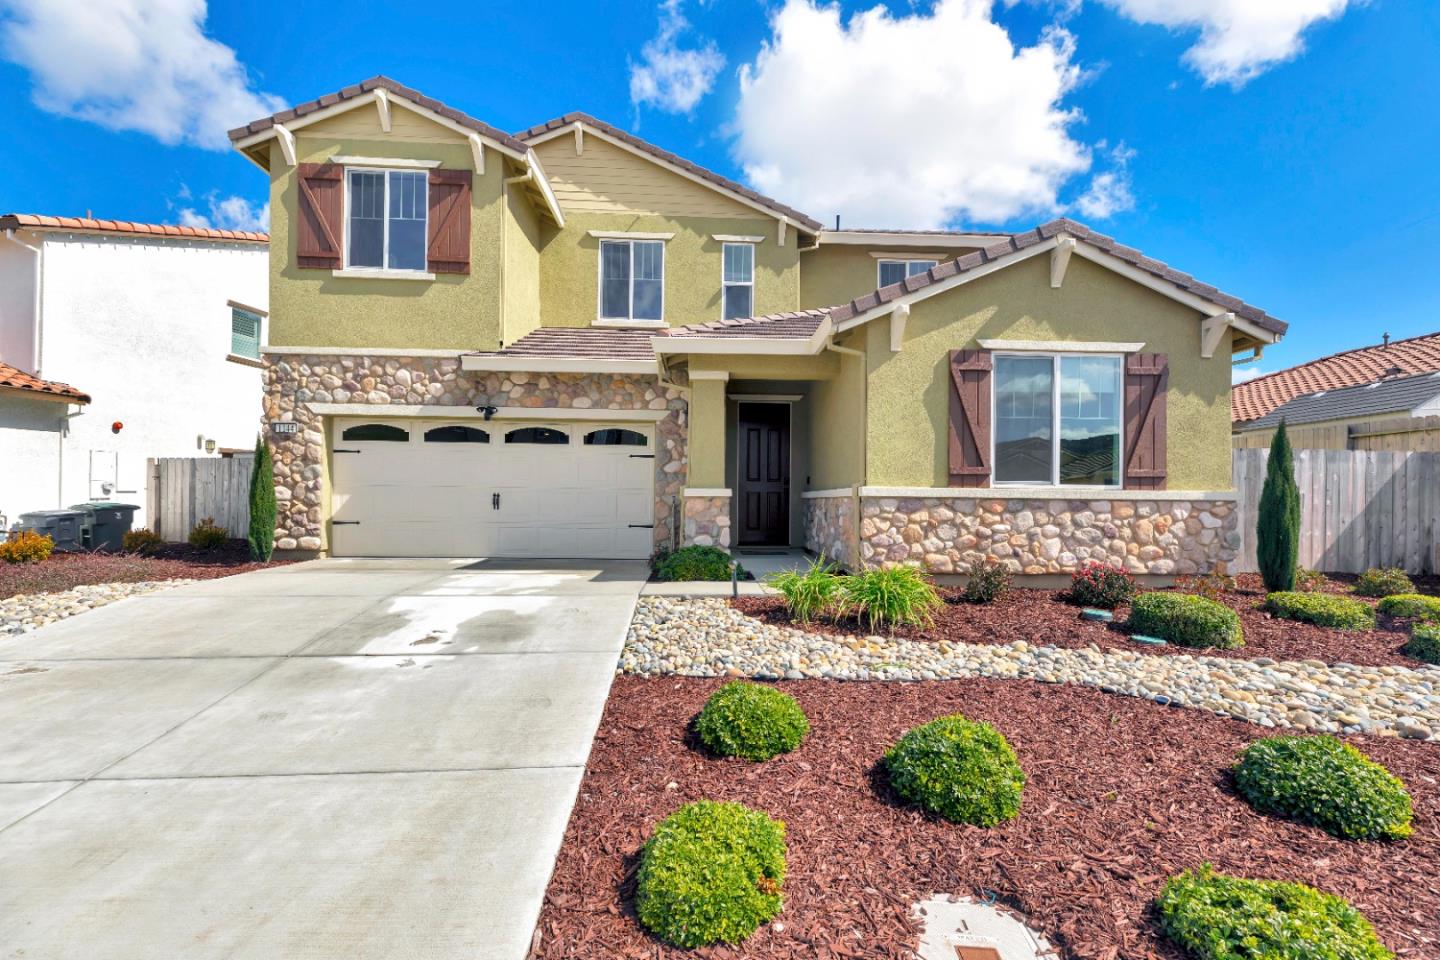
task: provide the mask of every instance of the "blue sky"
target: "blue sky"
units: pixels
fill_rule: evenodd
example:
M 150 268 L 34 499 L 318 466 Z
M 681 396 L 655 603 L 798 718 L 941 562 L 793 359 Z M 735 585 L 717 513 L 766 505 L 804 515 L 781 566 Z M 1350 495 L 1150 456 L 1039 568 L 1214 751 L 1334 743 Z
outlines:
M 0 0 L 0 86 L 10 92 L 6 146 L 0 157 L 0 210 L 241 226 L 263 223 L 264 175 L 224 145 L 224 128 L 382 72 L 504 129 L 515 130 L 577 108 L 600 116 L 832 223 L 837 212 L 850 226 L 1022 228 L 1063 213 L 1074 217 L 1291 321 L 1291 335 L 1251 369 L 1268 371 L 1351 346 L 1440 330 L 1432 237 L 1440 232 L 1440 119 L 1432 98 L 1440 85 L 1440 5 L 1416 0 L 980 0 L 830 6 L 806 0 L 586 3 L 440 5 L 366 3 L 337 15 L 333 5 L 182 0 Z

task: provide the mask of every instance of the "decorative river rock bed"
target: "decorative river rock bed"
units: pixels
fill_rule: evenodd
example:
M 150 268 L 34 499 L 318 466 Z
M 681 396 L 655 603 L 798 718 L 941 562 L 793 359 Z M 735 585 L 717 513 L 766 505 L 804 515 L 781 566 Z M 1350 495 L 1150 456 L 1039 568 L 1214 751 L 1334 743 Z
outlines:
M 1246 660 L 1190 655 L 1155 657 L 1136 652 L 1031 647 L 1024 642 L 989 646 L 942 641 L 934 643 L 879 637 L 835 637 L 762 623 L 729 606 L 725 601 L 641 597 L 618 668 L 625 674 L 707 677 L 915 681 L 983 677 L 1077 684 L 1166 704 L 1196 708 L 1272 728 L 1293 728 L 1312 732 L 1363 733 L 1419 739 L 1440 739 L 1440 668 L 1411 669 L 1397 666 L 1328 665 L 1318 661 L 1278 662 L 1265 658 Z
M 60 592 L 18 595 L 0 601 L 0 637 L 22 634 L 48 624 L 128 597 L 142 595 L 196 582 L 192 579 L 174 579 L 161 581 L 124 582 L 84 585 Z

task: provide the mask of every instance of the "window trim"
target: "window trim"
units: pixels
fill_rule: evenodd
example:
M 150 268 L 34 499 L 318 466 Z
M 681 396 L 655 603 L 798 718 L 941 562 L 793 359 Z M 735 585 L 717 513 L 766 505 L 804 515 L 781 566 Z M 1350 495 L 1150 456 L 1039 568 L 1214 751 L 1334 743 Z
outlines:
M 726 288 L 733 286 L 737 287 L 744 286 L 750 288 L 750 313 L 745 316 L 755 316 L 755 307 L 756 242 L 733 240 L 723 241 L 720 261 L 721 273 L 721 294 L 719 308 L 719 319 L 725 320 L 726 300 Z M 726 251 L 731 247 L 748 247 L 750 251 L 750 278 L 749 282 L 727 281 L 725 277 L 725 263 Z
M 266 314 L 248 307 L 240 305 L 233 301 L 227 301 L 230 313 L 231 335 L 227 357 L 235 357 L 245 361 L 260 362 L 265 344 L 266 324 Z M 234 325 L 236 314 L 244 314 L 255 319 L 255 356 L 235 352 Z
M 342 266 L 332 271 L 332 276 L 378 279 L 405 279 L 434 280 L 436 275 L 424 268 L 414 269 L 391 268 L 383 265 L 389 263 L 390 241 L 390 225 L 389 202 L 390 176 L 394 173 L 423 173 L 423 170 L 366 165 L 356 165 L 343 167 L 342 215 L 344 226 L 344 242 Z M 382 204 L 384 210 L 381 257 L 382 267 L 353 266 L 350 261 L 353 250 L 351 235 L 351 172 L 380 173 L 385 187 Z M 422 177 L 425 190 L 424 202 L 421 206 L 425 214 L 423 231 L 425 259 L 428 266 L 429 224 L 429 174 Z
M 900 264 L 906 264 L 906 277 L 901 279 L 908 279 L 911 275 L 908 264 L 915 263 L 927 263 L 931 265 L 925 269 L 932 269 L 939 264 L 941 260 L 928 256 L 888 256 L 877 260 L 876 290 L 885 286 L 882 281 L 883 268 L 885 264 L 895 263 Z
M 990 481 L 993 488 L 1008 487 L 1062 491 L 1111 491 L 1124 489 L 1126 440 L 1125 421 L 1125 354 L 1108 352 L 1064 351 L 1029 351 L 1008 350 L 992 352 L 990 403 Z M 1112 484 L 1060 484 L 1061 413 L 1060 409 L 1061 387 L 1060 361 L 1064 358 L 1096 359 L 1104 358 L 1117 360 L 1117 394 L 1118 448 L 1116 482 Z M 998 479 L 998 424 L 997 409 L 999 390 L 997 360 L 1005 357 L 1031 359 L 1049 358 L 1052 362 L 1051 431 L 1051 477 L 1049 482 L 1023 481 L 1002 481 Z
M 641 238 L 632 235 L 627 237 L 612 237 L 600 238 L 597 247 L 597 306 L 594 326 L 663 328 L 668 325 L 665 319 L 667 266 L 666 241 L 657 236 Z M 638 243 L 657 243 L 661 249 L 660 274 L 660 317 L 656 319 L 638 319 L 634 317 L 634 244 Z M 623 244 L 629 250 L 629 275 L 627 317 L 605 317 L 604 312 L 604 250 L 606 244 Z

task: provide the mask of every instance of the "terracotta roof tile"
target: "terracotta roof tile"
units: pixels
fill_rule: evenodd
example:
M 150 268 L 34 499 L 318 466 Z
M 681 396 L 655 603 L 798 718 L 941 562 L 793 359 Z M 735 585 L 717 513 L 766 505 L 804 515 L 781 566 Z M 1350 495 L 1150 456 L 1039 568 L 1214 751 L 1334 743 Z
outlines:
M 499 351 L 478 353 L 473 355 L 510 357 L 576 358 L 606 360 L 653 360 L 655 355 L 650 345 L 650 337 L 664 334 L 665 330 L 652 329 L 575 327 L 541 327 L 527 334 Z
M 66 384 L 37 378 L 12 366 L 0 362 L 0 388 L 32 392 L 49 398 L 62 399 L 78 403 L 90 403 L 90 396 Z
M 825 228 L 821 233 L 851 233 L 896 234 L 939 237 L 948 236 L 983 236 L 1006 237 L 1011 235 L 1008 231 L 962 230 L 940 229 L 877 228 L 843 227 L 837 231 L 831 228 Z
M 778 313 L 753 317 L 729 319 L 675 328 L 668 331 L 668 336 L 679 338 L 722 338 L 735 337 L 789 339 L 807 339 L 813 335 L 828 314 L 830 308 Z
M 1406 375 L 1440 371 L 1440 331 L 1390 343 L 1359 348 L 1331 355 L 1253 379 L 1233 387 L 1231 397 L 1233 422 L 1245 422 L 1260 418 L 1295 397 L 1328 390 L 1370 383 L 1381 379 L 1392 369 Z
M 12 213 L 0 215 L 0 230 L 17 229 L 50 230 L 138 236 L 151 236 L 182 239 L 268 243 L 269 235 L 265 233 L 170 225 L 149 224 L 127 221 Z

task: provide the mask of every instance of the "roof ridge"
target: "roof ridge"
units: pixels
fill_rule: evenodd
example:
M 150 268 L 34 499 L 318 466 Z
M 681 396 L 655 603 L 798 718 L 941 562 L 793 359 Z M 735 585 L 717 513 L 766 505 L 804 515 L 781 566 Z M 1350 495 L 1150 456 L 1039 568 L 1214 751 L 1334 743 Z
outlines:
M 268 233 L 207 227 L 198 227 L 90 217 L 75 217 L 20 213 L 0 214 L 0 229 L 48 229 L 211 240 L 224 240 L 263 243 L 269 243 Z

